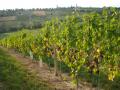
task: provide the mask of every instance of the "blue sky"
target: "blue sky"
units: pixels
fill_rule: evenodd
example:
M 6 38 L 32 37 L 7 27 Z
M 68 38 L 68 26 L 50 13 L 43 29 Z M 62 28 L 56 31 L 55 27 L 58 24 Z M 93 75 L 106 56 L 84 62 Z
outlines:
M 120 0 L 1 0 L 0 3 L 0 9 L 8 9 L 23 8 L 27 8 L 25 9 L 32 8 L 55 8 L 57 5 L 61 7 L 67 7 L 73 5 L 71 6 L 75 6 L 77 4 L 78 6 L 85 7 L 100 7 L 107 6 L 107 7 L 109 6 L 120 7 Z

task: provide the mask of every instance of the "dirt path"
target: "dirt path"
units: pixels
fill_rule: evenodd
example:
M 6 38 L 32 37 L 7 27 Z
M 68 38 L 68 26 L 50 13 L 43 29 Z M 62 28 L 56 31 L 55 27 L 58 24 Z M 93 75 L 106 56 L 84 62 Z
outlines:
M 28 71 L 28 72 L 33 73 L 37 74 L 36 75 L 39 79 L 40 80 L 41 80 L 48 83 L 54 87 L 58 90 L 74 90 L 74 87 L 72 83 L 71 84 L 71 79 L 69 75 L 68 77 L 68 75 L 64 73 L 64 75 L 62 72 L 61 76 L 66 79 L 65 80 L 65 81 L 60 78 L 62 77 L 58 76 L 59 77 L 54 76 L 54 72 L 52 67 L 51 70 L 52 71 L 50 71 L 48 66 L 45 64 L 43 64 L 43 68 L 42 66 L 41 68 L 39 62 L 33 62 L 29 57 L 25 57 L 20 54 L 17 53 L 13 50 L 9 50 L 5 48 L 2 48 L 7 52 L 13 57 L 17 60 L 21 62 L 25 67 Z M 84 85 L 80 83 L 79 85 L 79 89 L 77 90 L 96 90 L 95 88 L 91 88 L 91 85 Z
M 0 90 L 3 88 L 3 85 L 0 81 Z

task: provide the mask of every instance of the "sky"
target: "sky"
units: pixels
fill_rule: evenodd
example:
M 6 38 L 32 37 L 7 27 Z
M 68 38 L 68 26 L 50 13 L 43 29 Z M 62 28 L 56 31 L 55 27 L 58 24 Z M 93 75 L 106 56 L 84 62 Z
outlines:
M 111 6 L 116 7 L 120 7 L 120 0 L 0 0 L 0 7 L 1 11 L 3 9 L 8 9 L 23 8 L 27 9 L 32 8 L 56 8 L 56 6 L 61 7 L 65 7 L 76 6 L 77 3 L 77 6 L 84 7 L 102 7 L 106 6 L 107 7 Z

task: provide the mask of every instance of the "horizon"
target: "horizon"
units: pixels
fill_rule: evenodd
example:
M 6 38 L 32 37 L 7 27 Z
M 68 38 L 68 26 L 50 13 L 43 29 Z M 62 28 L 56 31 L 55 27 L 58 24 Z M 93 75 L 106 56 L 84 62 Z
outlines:
M 9 0 L 3 0 L 5 1 L 1 1 L 0 8 L 0 10 L 13 9 L 28 9 L 39 8 L 43 9 L 48 8 L 53 8 L 62 7 L 60 8 L 65 7 L 69 7 L 73 6 L 71 7 L 76 7 L 76 5 L 79 7 L 88 8 L 86 7 L 91 8 L 96 8 L 111 7 L 120 7 L 120 0 L 105 0 L 107 1 L 101 0 L 51 0 L 51 3 L 50 0 L 49 1 L 47 0 L 43 0 L 45 1 L 41 0 L 37 1 L 33 0 L 24 0 L 26 1 L 22 0 L 21 1 L 19 0 L 11 0 L 7 1 Z
M 50 7 L 46 8 L 15 8 L 11 9 L 13 8 L 9 9 L 10 8 L 6 9 L 0 9 L 1 11 L 4 10 L 16 10 L 16 9 L 20 10 L 21 9 L 25 10 L 38 9 L 42 9 L 40 10 L 45 9 L 51 9 L 64 8 L 71 8 L 71 7 L 75 8 L 76 6 L 72 6 L 64 7 L 56 7 L 58 6 L 51 8 L 52 7 L 48 8 Z M 111 6 L 105 7 L 107 6 L 99 7 L 83 7 L 77 6 L 79 8 L 84 8 L 82 9 L 87 8 L 94 8 L 92 9 L 96 8 L 97 8 L 97 9 L 106 7 L 107 8 L 111 7 L 116 8 L 120 8 L 120 7 L 115 7 Z

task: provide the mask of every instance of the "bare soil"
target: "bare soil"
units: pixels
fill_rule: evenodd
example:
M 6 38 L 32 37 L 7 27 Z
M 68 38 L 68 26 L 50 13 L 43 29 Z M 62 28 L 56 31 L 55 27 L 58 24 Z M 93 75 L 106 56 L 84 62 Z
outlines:
M 32 60 L 28 57 L 24 57 L 22 54 L 18 53 L 13 50 L 9 50 L 5 48 L 2 48 L 7 52 L 13 57 L 17 60 L 22 63 L 25 68 L 25 70 L 26 68 L 28 72 L 33 73 L 37 76 L 35 77 L 38 77 L 38 81 L 39 80 L 43 81 L 47 83 L 53 87 L 57 89 L 55 90 L 75 90 L 75 86 L 72 82 L 72 80 L 70 76 L 66 73 L 61 73 L 61 71 L 59 76 L 55 76 L 54 74 L 54 70 L 53 68 L 49 69 L 50 68 L 46 65 L 48 64 L 43 63 L 43 65 L 44 66 L 40 67 L 40 63 L 38 62 L 33 62 L 33 60 Z M 78 90 L 96 90 L 96 88 L 93 88 L 91 84 L 85 82 L 81 82 L 80 81 Z M 64 79 L 64 80 L 62 79 L 63 77 Z M 1 83 L 0 85 L 1 87 Z

